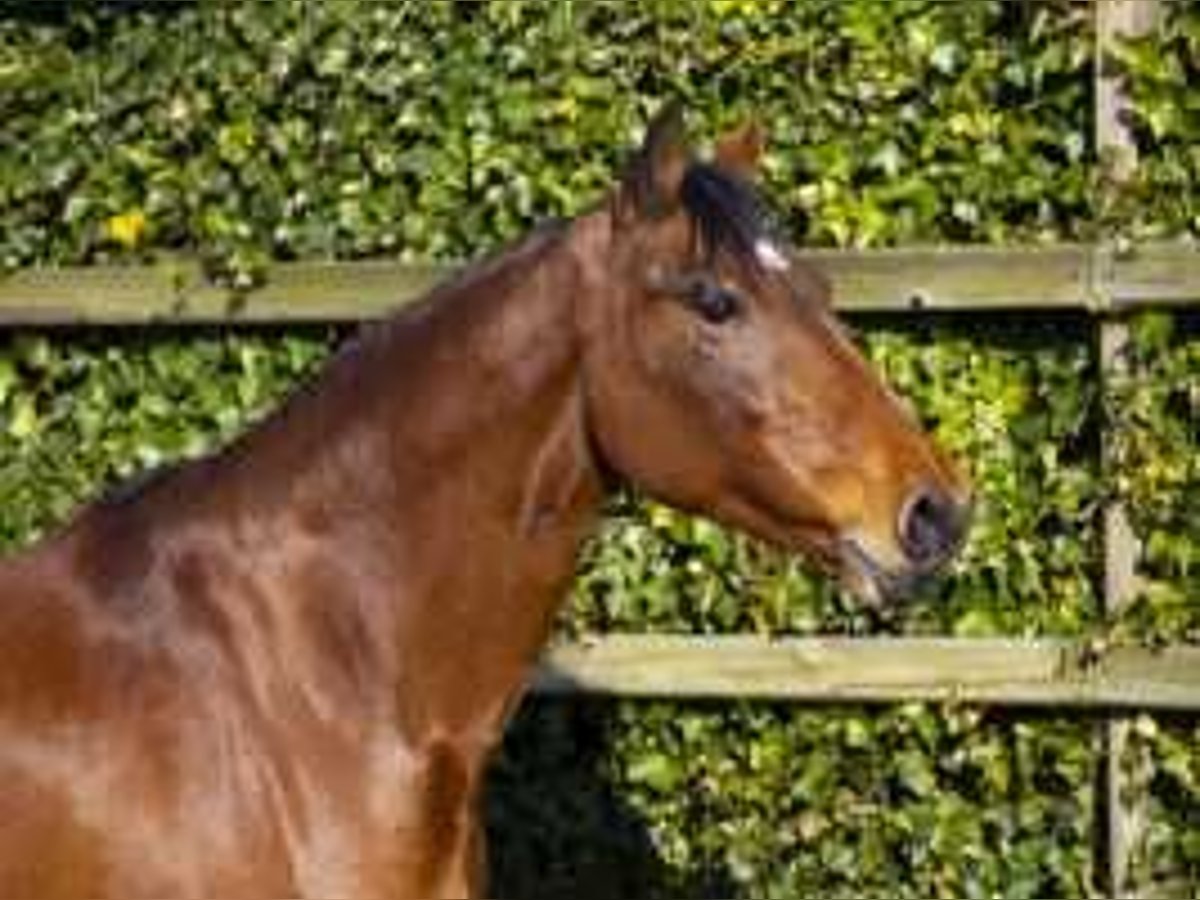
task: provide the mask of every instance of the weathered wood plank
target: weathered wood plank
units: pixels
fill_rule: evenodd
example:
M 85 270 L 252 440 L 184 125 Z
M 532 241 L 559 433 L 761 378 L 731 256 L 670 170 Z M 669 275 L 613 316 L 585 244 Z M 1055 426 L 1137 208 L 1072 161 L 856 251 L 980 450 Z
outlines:
M 206 282 L 197 264 L 175 261 L 144 267 L 93 267 L 21 270 L 0 279 L 0 325 L 49 325 L 189 323 L 289 323 L 347 321 L 373 318 L 422 295 L 449 271 L 446 267 L 381 260 L 283 263 L 270 267 L 264 285 L 240 293 Z M 919 309 L 967 311 L 997 309 L 1092 309 L 1110 300 L 1115 304 L 1200 302 L 1200 250 L 1178 243 L 1142 247 L 1132 256 L 1117 258 L 1080 244 L 1051 247 L 939 247 L 865 251 L 843 250 L 808 251 L 800 255 L 822 269 L 832 280 L 838 307 L 849 312 L 901 312 Z
M 379 317 L 403 304 L 417 300 L 451 272 L 449 267 L 384 261 L 361 261 L 352 263 L 292 263 L 273 268 L 263 286 L 241 296 L 232 296 L 229 291 L 211 285 L 200 288 L 186 298 L 185 314 L 202 317 L 227 309 L 226 320 L 263 322 L 360 320 Z
M 930 638 L 809 638 L 709 637 L 624 635 L 559 646 L 550 651 L 535 681 L 535 690 L 548 695 L 584 693 L 647 698 L 743 698 L 811 702 L 957 701 L 1015 706 L 1200 710 L 1200 646 L 1174 646 L 1158 650 L 1139 647 L 1117 647 L 1098 653 L 1075 641 L 1052 639 L 1027 640 Z
M 1115 306 L 1125 308 L 1151 304 L 1159 305 L 1195 302 L 1200 296 L 1200 244 L 1180 242 L 1141 245 L 1099 263 L 1106 271 L 1101 282 Z
M 294 323 L 356 320 L 375 317 L 426 292 L 445 271 L 433 266 L 382 261 L 282 263 L 270 268 L 265 284 L 241 293 L 207 282 L 196 264 L 174 263 L 142 267 L 92 267 L 22 270 L 0 279 L 0 325 L 47 325 L 191 323 Z
M 148 267 L 86 267 L 55 269 L 24 269 L 0 278 L 0 325 L 59 325 L 138 322 L 175 319 L 180 296 L 200 279 L 199 267 L 182 264 Z
M 1086 309 L 1091 303 L 1091 250 L 1084 245 L 1011 247 L 952 246 L 861 251 L 844 250 L 808 251 L 799 255 L 824 271 L 833 283 L 837 307 L 848 311 L 885 312 L 924 310 L 1050 309 Z

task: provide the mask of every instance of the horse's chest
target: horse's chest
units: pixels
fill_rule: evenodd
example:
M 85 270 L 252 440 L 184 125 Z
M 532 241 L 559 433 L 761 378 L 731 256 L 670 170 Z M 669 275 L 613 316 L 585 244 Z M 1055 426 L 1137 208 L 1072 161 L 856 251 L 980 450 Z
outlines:
M 348 789 L 342 803 L 332 796 L 323 799 L 308 793 L 306 830 L 293 847 L 297 884 L 302 894 L 317 896 L 352 895 L 438 896 L 467 870 L 478 825 L 476 803 L 479 760 L 444 743 L 420 750 L 390 743 L 371 749 L 361 763 L 362 778 L 357 789 Z M 463 887 L 452 888 L 460 896 Z
M 109 743 L 110 754 L 35 773 L 24 765 L 10 773 L 0 797 L 39 811 L 12 818 L 0 831 L 8 845 L 37 847 L 22 860 L 0 856 L 0 887 L 22 886 L 30 894 L 55 894 L 60 888 L 57 870 L 75 872 L 67 892 L 100 896 L 463 896 L 474 830 L 475 764 L 465 755 L 442 743 L 418 752 L 395 740 L 367 740 L 355 747 L 336 741 L 310 741 L 307 749 L 268 739 L 250 729 L 215 728 L 189 752 Z M 56 787 L 35 804 L 25 804 L 14 786 L 56 782 Z

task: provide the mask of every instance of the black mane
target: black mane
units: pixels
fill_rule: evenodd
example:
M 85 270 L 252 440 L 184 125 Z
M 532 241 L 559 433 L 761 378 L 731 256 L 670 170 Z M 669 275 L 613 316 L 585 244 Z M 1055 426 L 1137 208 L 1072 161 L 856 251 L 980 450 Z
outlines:
M 767 210 L 760 196 L 748 182 L 713 164 L 694 161 L 688 168 L 681 184 L 681 200 L 695 225 L 700 251 L 711 261 L 719 251 L 725 251 L 734 258 L 756 268 L 760 265 L 756 248 L 759 242 L 770 235 Z

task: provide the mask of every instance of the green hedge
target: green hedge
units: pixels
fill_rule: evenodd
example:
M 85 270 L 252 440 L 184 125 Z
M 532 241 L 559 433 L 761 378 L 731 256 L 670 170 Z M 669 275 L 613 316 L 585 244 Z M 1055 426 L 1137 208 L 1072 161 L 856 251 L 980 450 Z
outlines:
M 476 255 L 545 216 L 578 211 L 601 191 L 650 110 L 669 94 L 687 97 L 698 133 L 756 113 L 772 130 L 766 177 L 780 217 L 798 242 L 866 246 L 920 240 L 1056 240 L 1089 238 L 1111 209 L 1096 201 L 1099 169 L 1091 140 L 1091 24 L 1087 6 L 1065 0 L 940 2 L 933 0 L 656 0 L 637 4 L 574 0 L 508 0 L 488 3 L 208 2 L 192 4 L 24 4 L 0 21 L 0 265 L 142 261 L 175 252 L 201 256 L 220 277 L 247 283 L 270 258 L 388 256 L 450 259 Z M 1084 896 L 1097 890 L 1090 860 L 1094 756 L 1088 723 L 937 706 L 819 709 L 590 702 L 528 704 L 498 763 L 490 808 L 499 892 L 505 895 L 655 895 Z M 614 630 L 1005 634 L 1085 634 L 1099 625 L 1100 397 L 1090 323 L 1054 317 L 858 321 L 864 345 L 944 441 L 968 460 L 981 491 L 979 519 L 961 563 L 886 622 L 874 621 L 792 560 L 635 498 L 621 497 L 588 555 L 562 627 L 573 632 Z M 103 483 L 223 439 L 314 369 L 339 334 L 325 330 L 2 333 L 0 341 L 0 543 L 12 547 L 57 522 Z M 1118 627 L 1143 640 L 1195 639 L 1197 348 L 1195 322 L 1154 316 L 1137 323 L 1130 375 L 1118 386 L 1123 491 L 1146 538 L 1147 593 Z M 1142 871 L 1197 888 L 1197 805 L 1196 723 L 1144 721 L 1135 750 L 1149 761 L 1153 822 Z M 1196 230 L 1185 187 L 1195 183 L 1194 144 L 1175 120 L 1138 130 L 1150 187 L 1127 199 L 1131 235 Z M 1173 11 L 1162 61 L 1134 48 L 1125 62 L 1147 123 L 1163 90 L 1189 109 L 1197 3 Z
M 1200 472 L 1200 316 L 1150 314 L 1134 320 L 1126 372 L 1113 395 L 1120 475 L 1115 486 L 1127 503 L 1142 545 L 1138 569 L 1140 585 L 1134 602 L 1116 626 L 1117 633 L 1153 644 L 1169 640 L 1200 643 Z M 1131 784 L 1143 783 L 1149 800 L 1145 828 L 1137 846 L 1136 871 L 1141 881 L 1166 883 L 1160 896 L 1194 897 L 1200 884 L 1200 724 L 1194 716 L 1159 720 L 1143 715 L 1133 729 L 1128 760 Z
M 1143 549 L 1138 572 L 1144 583 L 1121 628 L 1148 641 L 1177 640 L 1200 641 L 1200 429 L 1200 319 L 1195 314 L 1173 318 L 1153 314 L 1136 321 L 1129 361 L 1131 372 L 1117 391 L 1113 418 L 1119 425 L 1121 463 L 1118 487 L 1131 507 Z M 1154 34 L 1131 43 L 1115 56 L 1135 101 L 1131 124 L 1140 160 L 1132 184 L 1118 192 L 1111 217 L 1119 230 L 1134 239 L 1200 233 L 1200 1 L 1172 0 Z M 1145 716 L 1138 721 L 1130 746 L 1131 773 L 1146 786 L 1149 798 L 1146 828 L 1138 847 L 1136 874 L 1142 883 L 1163 883 L 1162 896 L 1194 897 L 1200 889 L 1200 726 L 1193 717 L 1160 721 Z
M 1159 27 L 1146 37 L 1127 42 L 1114 52 L 1113 65 L 1123 76 L 1134 103 L 1128 122 L 1140 160 L 1132 182 L 1116 192 L 1108 218 L 1111 225 L 1135 239 L 1155 238 L 1177 234 L 1200 235 L 1200 106 L 1197 97 L 1197 86 L 1200 82 L 1200 3 L 1195 0 L 1167 0 Z
M 11 140 L 0 161 L 1 259 L 9 267 L 40 261 L 96 262 L 169 250 L 201 252 L 220 270 L 250 275 L 268 257 L 388 253 L 440 258 L 470 256 L 543 216 L 575 211 L 609 183 L 615 164 L 652 107 L 671 94 L 688 98 L 697 126 L 712 128 L 753 111 L 772 131 L 769 181 L 795 236 L 810 243 L 871 244 L 917 239 L 1053 239 L 1085 235 L 1091 218 L 1089 18 L 1067 0 L 1020 4 L 921 0 L 700 2 L 657 0 L 635 4 L 517 0 L 489 3 L 302 2 L 261 4 L 211 1 L 192 6 L 164 5 L 158 15 L 75 16 L 63 27 L 0 23 L 0 117 Z
M 912 897 L 1053 897 L 1088 896 L 1094 765 L 1087 723 L 1043 719 L 1033 722 L 958 707 L 932 711 L 921 705 L 824 711 L 758 704 L 719 705 L 650 703 L 544 703 L 525 709 L 497 765 L 490 792 L 498 894 L 527 897 Z
M 1174 639 L 1200 643 L 1200 534 L 1200 394 L 1200 316 L 1193 314 L 1173 316 L 1156 313 L 1134 319 L 1125 367 L 1111 396 L 1114 448 L 1119 462 L 1114 487 L 1127 506 L 1142 546 L 1138 573 L 1140 581 L 1136 599 L 1120 627 L 1147 641 Z
M 66 518 L 72 509 L 105 486 L 169 460 L 196 455 L 233 433 L 274 404 L 325 355 L 333 335 L 321 332 L 255 333 L 214 330 L 207 332 L 53 332 L 0 331 L 0 536 L 0 548 L 21 545 Z
M 1135 883 L 1159 885 L 1154 897 L 1195 898 L 1200 880 L 1200 752 L 1200 726 L 1193 717 L 1164 717 L 1139 716 L 1133 724 L 1124 761 L 1128 775 L 1127 784 L 1144 791 L 1147 799 L 1143 821 L 1132 860 Z

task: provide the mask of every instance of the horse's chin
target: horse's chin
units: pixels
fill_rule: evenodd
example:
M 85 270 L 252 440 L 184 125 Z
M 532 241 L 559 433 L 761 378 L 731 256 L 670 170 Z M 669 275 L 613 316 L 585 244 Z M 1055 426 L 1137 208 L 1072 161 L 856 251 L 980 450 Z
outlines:
M 837 574 L 840 582 L 866 606 L 878 609 L 891 602 L 902 601 L 911 595 L 919 578 L 919 574 L 911 569 L 895 570 L 883 564 L 857 537 L 851 535 L 839 539 L 837 543 L 839 564 Z
M 746 504 L 716 515 L 718 520 L 788 552 L 796 554 L 825 575 L 835 580 L 851 593 L 865 606 L 877 610 L 884 609 L 891 601 L 902 600 L 911 594 L 919 574 L 908 569 L 898 571 L 888 567 L 859 535 L 840 531 L 828 525 L 815 523 L 808 517 L 790 517 L 777 508 L 766 510 Z
M 840 536 L 835 532 L 819 532 L 809 529 L 795 531 L 787 541 L 782 542 L 790 551 L 798 554 L 824 575 L 834 580 L 865 606 L 876 610 L 881 609 L 895 596 L 898 579 L 893 577 L 856 541 Z

